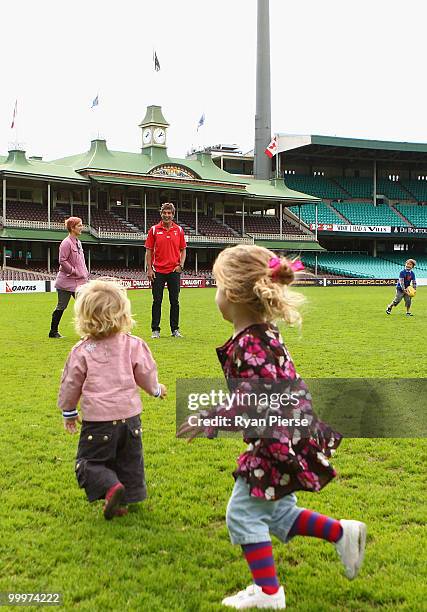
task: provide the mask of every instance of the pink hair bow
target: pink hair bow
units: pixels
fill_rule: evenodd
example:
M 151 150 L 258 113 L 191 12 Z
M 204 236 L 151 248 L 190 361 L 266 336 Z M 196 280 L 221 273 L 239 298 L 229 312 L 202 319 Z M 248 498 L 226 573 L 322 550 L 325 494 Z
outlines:
M 281 263 L 281 259 L 278 257 L 273 257 L 269 259 L 268 265 L 270 269 L 276 270 L 280 267 Z M 294 273 L 303 270 L 304 266 L 300 259 L 298 259 L 290 263 L 290 267 Z
M 279 257 L 271 257 L 269 260 L 268 264 L 270 269 L 275 269 L 281 266 L 281 261 Z
M 301 260 L 297 259 L 291 263 L 291 269 L 295 272 L 300 271 L 304 269 L 304 266 Z

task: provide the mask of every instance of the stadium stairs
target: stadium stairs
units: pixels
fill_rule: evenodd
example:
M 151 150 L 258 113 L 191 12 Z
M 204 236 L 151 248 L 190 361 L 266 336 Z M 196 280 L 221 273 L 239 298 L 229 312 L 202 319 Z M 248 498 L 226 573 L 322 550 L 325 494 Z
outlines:
M 416 180 L 413 179 L 409 180 L 401 181 L 401 185 L 405 188 L 407 192 L 411 194 L 411 199 L 415 200 L 418 202 L 427 202 L 427 180 Z
M 427 204 L 414 204 L 406 203 L 404 204 L 396 203 L 395 207 L 398 212 L 408 219 L 411 224 L 416 227 L 427 227 Z
M 347 224 L 351 225 L 351 221 L 343 214 L 336 208 L 332 202 L 331 202 L 329 203 L 328 204 L 329 208 L 345 223 L 343 224 Z
M 392 205 L 390 204 L 391 209 L 404 221 L 404 224 L 410 226 L 410 227 L 414 227 L 414 226 L 411 222 L 396 206 L 397 205 Z

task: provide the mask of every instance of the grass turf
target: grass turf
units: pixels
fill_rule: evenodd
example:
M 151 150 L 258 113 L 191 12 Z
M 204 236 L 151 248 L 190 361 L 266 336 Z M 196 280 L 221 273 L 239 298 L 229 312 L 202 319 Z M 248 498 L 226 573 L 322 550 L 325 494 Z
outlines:
M 214 308 L 214 291 L 190 289 L 181 293 L 183 340 L 169 338 L 165 303 L 162 339 L 149 342 L 158 363 L 161 381 L 168 385 L 169 397 L 164 403 L 144 396 L 144 443 L 149 499 L 135 508 L 125 518 L 104 521 L 99 503 L 89 505 L 74 478 L 74 458 L 78 437 L 65 435 L 56 402 L 58 384 L 66 355 L 76 341 L 69 307 L 60 326 L 66 338 L 60 341 L 47 339 L 50 314 L 57 300 L 54 294 L 0 296 L 2 399 L 0 449 L 2 463 L 0 477 L 0 591 L 33 592 L 62 592 L 65 610 L 219 610 L 222 597 L 244 587 L 252 581 L 239 548 L 230 545 L 223 516 L 233 483 L 231 473 L 243 444 L 236 439 L 197 440 L 191 445 L 175 438 L 175 379 L 182 377 L 217 377 L 221 375 L 214 351 L 231 333 Z M 355 582 L 347 581 L 332 545 L 310 538 L 295 538 L 288 546 L 274 540 L 274 552 L 280 579 L 285 586 L 289 608 L 296 611 L 425 610 L 426 546 L 425 439 L 350 439 L 344 440 L 333 461 L 340 475 L 320 494 L 299 494 L 299 505 L 340 518 L 357 518 L 367 521 L 369 532 L 365 565 Z M 422 288 L 413 304 L 414 318 L 405 318 L 402 304 L 387 318 L 384 308 L 394 294 L 391 288 L 350 288 L 303 288 L 307 301 L 302 332 L 285 330 L 285 339 L 302 377 L 423 377 L 426 370 L 427 294 Z M 138 323 L 135 333 L 148 339 L 151 298 L 148 291 L 129 292 Z

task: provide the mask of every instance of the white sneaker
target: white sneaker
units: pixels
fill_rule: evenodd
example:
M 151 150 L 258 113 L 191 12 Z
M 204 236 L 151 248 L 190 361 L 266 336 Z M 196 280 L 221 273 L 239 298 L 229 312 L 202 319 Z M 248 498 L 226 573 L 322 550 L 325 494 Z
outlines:
M 156 330 L 152 332 L 151 337 L 153 339 L 161 338 L 160 337 L 160 332 Z
M 177 329 L 175 330 L 171 333 L 171 335 L 172 337 L 183 338 L 183 337 L 179 330 Z
M 344 566 L 347 578 L 351 579 L 355 578 L 363 562 L 365 549 L 367 528 L 365 523 L 359 521 L 342 519 L 344 520 L 340 520 L 343 530 L 343 534 L 341 538 L 335 545 L 338 554 Z
M 285 593 L 282 585 L 274 595 L 269 595 L 263 592 L 261 587 L 255 584 L 252 584 L 242 591 L 233 596 L 227 597 L 221 601 L 223 605 L 237 609 L 256 608 L 261 608 L 282 609 L 286 608 Z

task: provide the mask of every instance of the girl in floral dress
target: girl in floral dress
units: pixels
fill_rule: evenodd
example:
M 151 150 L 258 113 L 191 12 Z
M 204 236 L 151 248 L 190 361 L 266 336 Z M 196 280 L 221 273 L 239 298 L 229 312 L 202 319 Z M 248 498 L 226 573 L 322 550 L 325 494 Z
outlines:
M 234 334 L 217 352 L 230 392 L 237 398 L 254 392 L 258 401 L 249 403 L 235 399 L 231 407 L 219 406 L 202 413 L 204 426 L 183 424 L 177 435 L 188 435 L 190 440 L 203 431 L 209 437 L 215 437 L 219 428 L 204 424 L 214 417 L 227 417 L 227 424 L 222 429 L 243 429 L 247 449 L 238 459 L 238 466 L 234 473 L 235 484 L 227 509 L 226 521 L 232 543 L 241 545 L 254 581 L 244 590 L 223 600 L 223 605 L 235 608 L 285 608 L 285 593 L 277 578 L 272 551 L 271 532 L 284 542 L 297 535 L 322 538 L 334 544 L 344 566 L 346 575 L 350 580 L 356 576 L 363 561 L 366 536 L 366 524 L 353 520 L 336 520 L 297 506 L 296 490 L 318 492 L 337 474 L 328 460 L 341 441 L 341 436 L 317 418 L 312 409 L 309 391 L 297 373 L 278 329 L 272 322 L 280 319 L 289 324 L 299 324 L 301 319 L 298 309 L 304 298 L 286 287 L 294 280 L 294 272 L 302 267 L 301 262 L 291 262 L 262 247 L 241 245 L 223 250 L 214 264 L 217 286 L 216 303 L 224 318 L 234 325 Z M 238 416 L 246 418 L 252 424 L 244 428 L 236 422 Z

